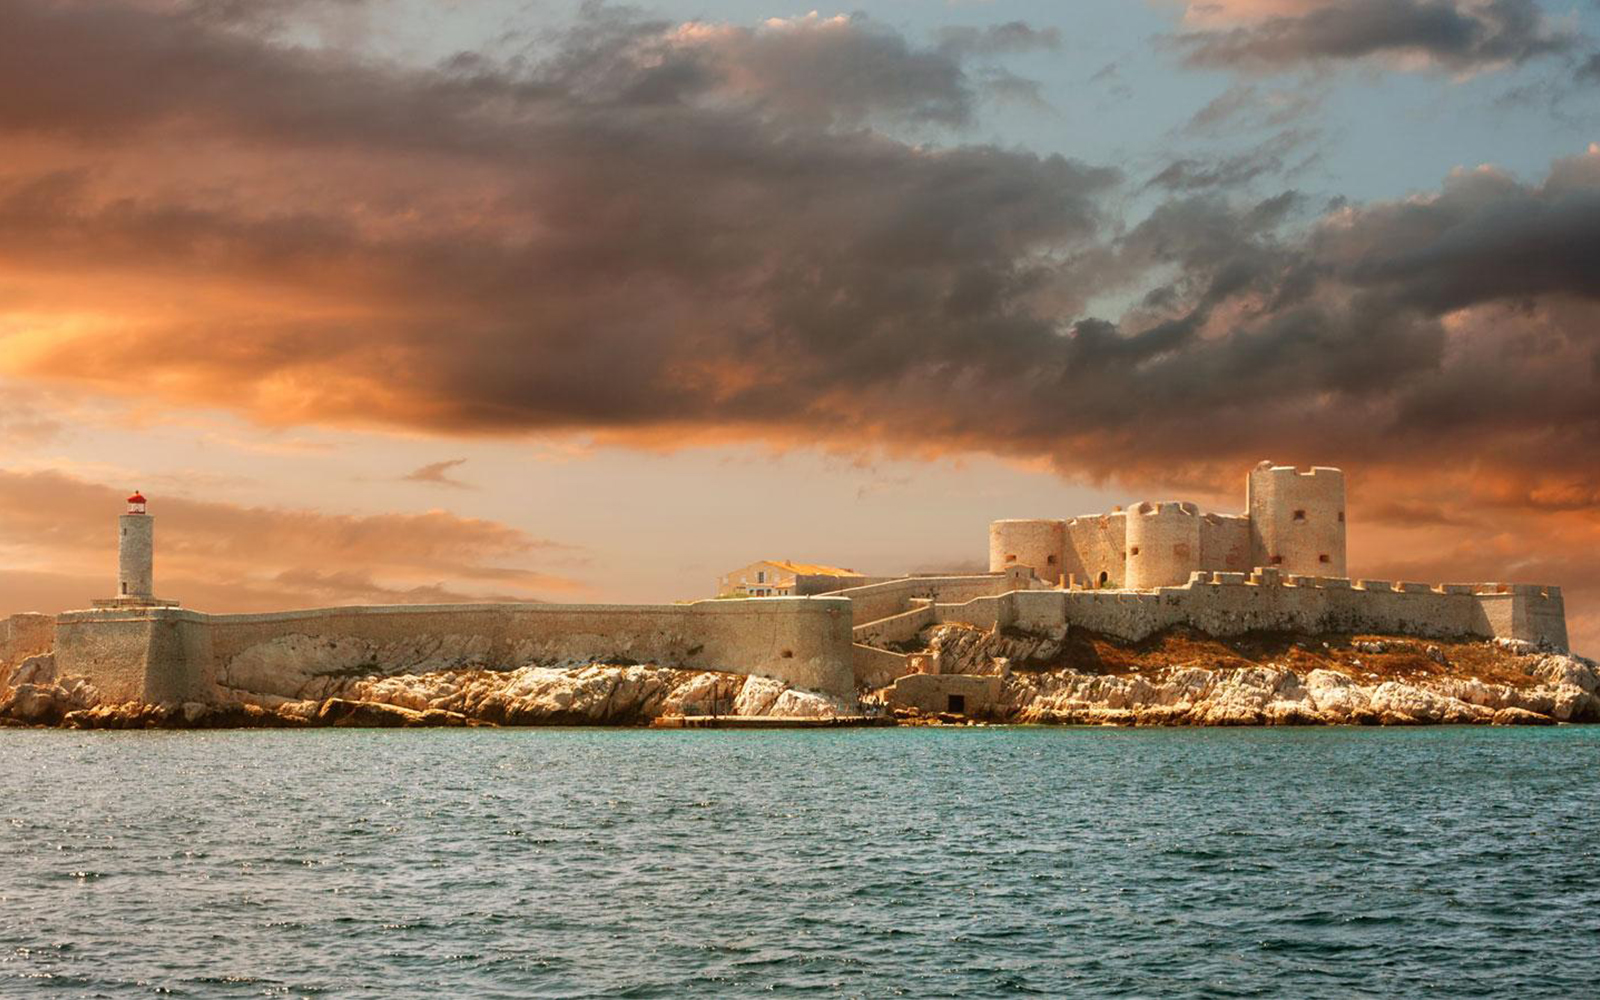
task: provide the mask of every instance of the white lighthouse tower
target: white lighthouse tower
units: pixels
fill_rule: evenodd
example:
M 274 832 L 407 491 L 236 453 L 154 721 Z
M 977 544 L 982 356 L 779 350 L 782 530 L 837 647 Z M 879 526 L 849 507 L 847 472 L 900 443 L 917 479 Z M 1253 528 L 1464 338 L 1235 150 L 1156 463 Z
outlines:
M 118 518 L 119 535 L 118 546 L 119 560 L 117 590 L 115 598 L 94 601 L 95 607 L 121 607 L 176 606 L 178 602 L 153 597 L 153 537 L 154 519 L 147 513 L 147 500 L 138 490 L 127 498 L 128 510 Z

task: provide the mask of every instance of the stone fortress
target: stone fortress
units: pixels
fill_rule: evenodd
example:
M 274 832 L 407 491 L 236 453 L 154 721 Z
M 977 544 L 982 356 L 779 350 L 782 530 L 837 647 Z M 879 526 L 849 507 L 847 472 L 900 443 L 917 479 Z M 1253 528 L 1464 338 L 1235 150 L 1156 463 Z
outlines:
M 843 588 L 813 596 L 753 597 L 658 605 L 522 604 L 338 607 L 255 614 L 204 614 L 153 596 L 154 518 L 137 492 L 119 519 L 119 572 L 115 596 L 53 617 L 28 613 L 0 621 L 0 664 L 53 650 L 57 673 L 86 681 L 102 702 L 223 703 L 272 688 L 262 678 L 414 674 L 443 670 L 642 663 L 765 678 L 853 703 L 859 692 L 891 686 L 980 706 L 998 677 L 940 677 L 938 657 L 911 650 L 924 630 L 944 622 L 1058 637 L 1076 628 L 1132 643 L 1180 625 L 1218 637 L 1275 632 L 1520 640 L 1558 651 L 1568 647 L 1564 605 L 1559 587 L 1527 584 L 1424 584 L 1347 578 L 1344 476 L 1337 468 L 1299 469 L 1263 462 L 1249 473 L 1244 515 L 1203 514 L 1193 503 L 1146 503 L 1100 515 L 1056 520 L 1001 520 L 990 526 L 990 573 L 842 579 Z
M 990 525 L 990 571 L 997 572 L 1013 565 L 1028 566 L 1039 579 L 1062 586 L 1140 590 L 1183 585 L 1196 570 L 1247 573 L 1259 566 L 1298 576 L 1342 578 L 1346 576 L 1346 522 L 1344 477 L 1341 470 L 1317 466 L 1304 473 L 1293 467 L 1262 462 L 1248 474 L 1244 515 L 1205 513 L 1189 502 L 1144 502 L 1130 509 L 1063 520 L 1001 520 Z

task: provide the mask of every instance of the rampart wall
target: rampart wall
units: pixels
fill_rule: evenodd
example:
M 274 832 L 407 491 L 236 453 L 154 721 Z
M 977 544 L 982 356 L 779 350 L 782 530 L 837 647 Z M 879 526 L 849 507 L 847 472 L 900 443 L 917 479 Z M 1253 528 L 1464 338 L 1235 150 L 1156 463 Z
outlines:
M 371 651 L 371 671 L 383 673 L 386 650 L 432 647 L 459 651 L 475 664 L 504 667 L 571 662 L 631 661 L 772 677 L 802 688 L 846 695 L 854 691 L 850 604 L 838 598 L 784 598 L 701 602 L 683 605 L 518 605 L 507 604 L 330 608 L 255 615 L 206 615 L 172 608 L 70 612 L 58 618 L 55 643 L 59 668 L 66 674 L 87 676 L 107 700 L 179 701 L 216 699 L 231 673 L 244 669 L 283 642 L 339 644 Z M 435 659 L 435 668 L 455 664 Z
M 909 611 L 913 599 L 929 599 L 946 603 L 959 603 L 978 597 L 1002 593 L 1016 589 L 1028 589 L 1033 575 L 1027 566 L 1013 566 L 1000 573 L 977 575 L 914 577 L 833 592 L 830 596 L 849 598 L 852 605 L 853 625 L 863 625 Z
M 1568 641 L 1561 588 L 1520 585 L 1439 585 L 1285 576 L 1268 569 L 1249 575 L 1227 572 L 1196 572 L 1189 583 L 1152 592 L 1029 591 L 976 599 L 962 606 L 940 605 L 934 609 L 940 622 L 964 622 L 988 628 L 1015 627 L 1044 633 L 1064 626 L 1084 628 L 1130 641 L 1139 641 L 1163 629 L 1182 624 L 1219 637 L 1259 630 L 1315 634 L 1364 632 L 1446 638 L 1467 637 L 1522 639 L 1565 651 Z

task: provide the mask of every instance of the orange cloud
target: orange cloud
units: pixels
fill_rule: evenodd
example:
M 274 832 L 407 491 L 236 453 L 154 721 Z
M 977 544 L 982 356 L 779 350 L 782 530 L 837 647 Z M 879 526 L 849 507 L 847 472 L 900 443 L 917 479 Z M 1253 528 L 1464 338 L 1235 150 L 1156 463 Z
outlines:
M 537 563 L 569 565 L 583 556 L 575 547 L 536 538 L 506 525 L 435 510 L 420 514 L 344 515 L 153 496 L 151 513 L 159 516 L 156 571 L 159 591 L 200 609 L 221 612 L 349 603 L 429 603 L 477 600 L 535 600 L 587 592 L 585 584 L 536 567 Z M 57 473 L 0 471 L 0 549 L 7 553 L 8 569 L 0 573 L 0 609 L 8 612 L 82 607 L 111 591 L 116 569 L 115 519 L 127 489 L 100 485 Z

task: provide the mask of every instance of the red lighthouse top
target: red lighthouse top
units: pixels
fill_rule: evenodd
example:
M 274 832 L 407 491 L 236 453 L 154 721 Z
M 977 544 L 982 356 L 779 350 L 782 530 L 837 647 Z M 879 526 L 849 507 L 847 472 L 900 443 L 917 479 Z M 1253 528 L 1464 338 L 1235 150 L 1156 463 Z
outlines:
M 136 491 L 126 499 L 129 506 L 128 513 L 145 513 L 146 499 L 140 492 Z

